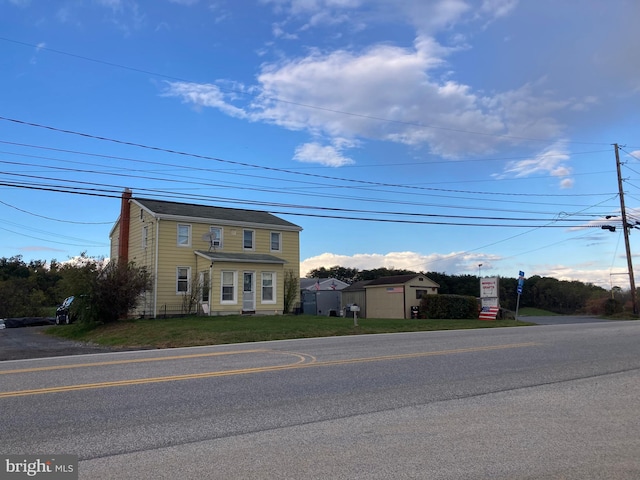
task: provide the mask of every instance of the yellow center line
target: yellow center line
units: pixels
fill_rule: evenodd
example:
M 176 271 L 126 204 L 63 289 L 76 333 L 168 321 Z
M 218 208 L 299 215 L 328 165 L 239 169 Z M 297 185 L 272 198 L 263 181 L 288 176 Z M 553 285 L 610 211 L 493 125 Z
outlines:
M 493 351 L 507 349 L 530 347 L 540 345 L 534 342 L 524 343 L 465 348 L 428 352 L 423 352 L 404 354 L 317 362 L 313 356 L 302 354 L 286 352 L 275 352 L 297 356 L 299 361 L 291 364 L 220 371 L 135 379 L 44 388 L 0 393 L 0 398 L 2 398 L 83 390 L 156 383 L 238 375 L 279 371 L 304 368 L 326 366 L 332 366 L 392 360 L 477 352 Z M 307 359 L 312 359 L 308 363 Z
M 160 357 L 138 359 L 120 360 L 75 364 L 28 368 L 26 369 L 0 370 L 0 375 L 7 374 L 36 372 L 56 370 L 102 366 L 106 366 L 123 364 L 151 362 L 173 360 L 189 359 L 207 357 L 253 353 L 272 353 L 272 350 L 262 349 L 256 349 L 252 350 L 245 350 L 225 352 L 205 353 L 197 354 L 179 355 Z

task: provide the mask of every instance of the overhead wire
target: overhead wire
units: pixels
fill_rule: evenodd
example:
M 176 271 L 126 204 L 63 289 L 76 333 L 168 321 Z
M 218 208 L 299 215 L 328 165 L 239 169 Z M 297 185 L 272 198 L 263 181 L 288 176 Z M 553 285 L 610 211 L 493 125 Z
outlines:
M 325 107 L 286 100 L 278 97 L 266 95 L 262 92 L 260 96 L 272 101 L 294 106 L 347 116 L 383 122 L 427 129 L 447 131 L 466 134 L 518 140 L 524 140 L 538 142 L 547 142 L 549 139 L 536 138 L 474 131 L 405 121 L 333 109 Z M 71 57 L 107 66 L 181 82 L 195 84 L 202 83 L 138 68 L 92 58 L 55 49 L 41 45 L 36 45 L 0 36 L 0 40 L 16 44 Z M 215 85 L 216 89 L 238 95 L 256 98 L 259 95 L 242 90 Z M 579 142 L 573 141 L 572 144 L 606 145 L 599 142 Z

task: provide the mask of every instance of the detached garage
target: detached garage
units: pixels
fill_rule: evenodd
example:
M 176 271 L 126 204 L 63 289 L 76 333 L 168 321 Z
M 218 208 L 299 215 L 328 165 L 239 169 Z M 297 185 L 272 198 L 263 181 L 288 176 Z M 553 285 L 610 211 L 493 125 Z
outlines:
M 411 307 L 420 305 L 421 297 L 438 293 L 439 284 L 421 274 L 411 274 L 395 276 L 384 277 L 370 281 L 364 285 L 365 293 L 367 318 L 411 318 Z

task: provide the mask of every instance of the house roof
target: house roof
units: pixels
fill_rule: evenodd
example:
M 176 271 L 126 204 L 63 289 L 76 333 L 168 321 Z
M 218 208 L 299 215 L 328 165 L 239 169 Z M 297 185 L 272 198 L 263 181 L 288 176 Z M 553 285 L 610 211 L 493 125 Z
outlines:
M 131 199 L 156 217 L 177 220 L 205 220 L 210 223 L 254 225 L 264 227 L 275 227 L 288 230 L 303 230 L 299 226 L 278 217 L 268 212 L 255 210 L 238 209 L 204 205 L 191 204 L 141 198 L 136 197 Z
M 344 289 L 342 290 L 345 291 L 364 291 L 364 287 L 369 284 L 372 280 L 366 280 L 362 281 L 359 281 L 355 282 Z
M 287 263 L 286 261 L 273 255 L 265 254 L 241 253 L 231 253 L 213 252 L 200 250 L 196 250 L 195 253 L 200 256 L 214 262 L 228 262 L 251 263 L 274 264 L 283 264 Z
M 300 290 L 318 290 L 322 291 L 333 290 L 342 290 L 346 287 L 348 287 L 347 283 L 337 279 L 333 278 L 300 278 Z
M 410 274 L 406 275 L 401 275 L 382 277 L 372 280 L 365 286 L 387 285 L 396 284 L 404 284 L 418 277 L 423 277 L 436 286 L 440 286 L 435 282 L 434 282 L 427 277 L 421 274 Z

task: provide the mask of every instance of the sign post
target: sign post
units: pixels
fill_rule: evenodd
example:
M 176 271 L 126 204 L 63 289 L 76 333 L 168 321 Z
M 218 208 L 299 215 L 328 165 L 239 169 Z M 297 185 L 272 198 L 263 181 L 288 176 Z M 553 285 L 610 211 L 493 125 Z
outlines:
M 519 271 L 519 275 L 517 289 L 517 303 L 515 316 L 517 321 L 518 319 L 518 315 L 520 299 L 521 293 L 522 295 L 524 280 L 524 275 L 525 275 L 523 271 Z

